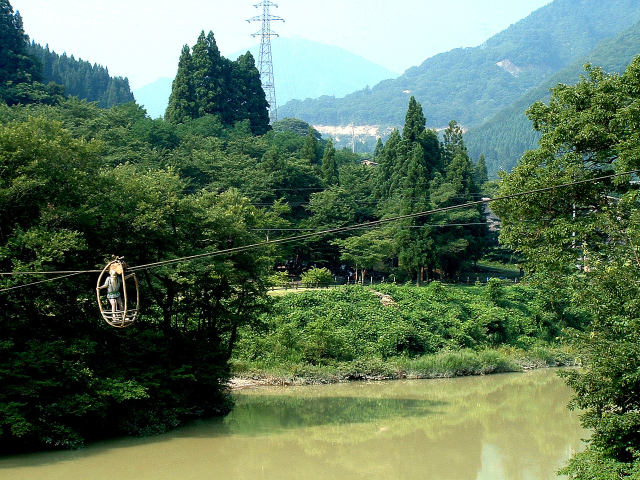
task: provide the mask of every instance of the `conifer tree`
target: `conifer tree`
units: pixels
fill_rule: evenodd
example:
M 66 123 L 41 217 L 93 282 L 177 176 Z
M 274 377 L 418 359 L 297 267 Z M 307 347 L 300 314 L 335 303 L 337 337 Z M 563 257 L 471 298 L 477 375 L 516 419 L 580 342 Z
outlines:
M 234 109 L 233 122 L 248 119 L 250 122 L 251 128 L 253 135 L 261 135 L 266 133 L 269 129 L 268 103 L 261 83 L 260 74 L 255 65 L 254 59 L 249 51 L 232 63 L 231 86 L 233 90 L 232 101 L 232 108 Z
M 488 181 L 488 174 L 485 156 L 481 154 L 477 163 L 474 169 L 474 181 L 479 188 Z
M 328 140 L 324 153 L 322 160 L 322 175 L 326 185 L 336 185 L 338 182 L 338 171 L 336 159 L 336 151 L 331 140 Z
M 176 77 L 173 82 L 172 89 L 165 115 L 167 121 L 175 124 L 182 123 L 190 119 L 196 118 L 196 109 L 195 87 L 193 81 L 193 67 L 191 53 L 187 44 L 183 48 L 180 58 Z
M 426 127 L 426 122 L 421 105 L 416 100 L 413 96 L 410 99 L 407 113 L 405 119 L 405 123 L 402 134 L 402 137 L 409 142 L 414 142 L 419 141 Z
M 396 160 L 396 153 L 398 146 L 401 141 L 401 137 L 398 130 L 394 129 L 378 158 L 378 167 L 376 171 L 376 184 L 374 190 L 376 197 L 384 200 L 389 198 L 391 195 L 391 182 Z
M 428 202 L 428 180 L 424 163 L 424 151 L 419 143 L 415 143 L 412 150 L 407 163 L 407 174 L 404 180 L 403 198 L 405 202 L 405 213 L 412 213 L 426 210 Z
M 378 138 L 377 141 L 374 151 L 373 156 L 373 161 L 375 162 L 379 162 L 379 160 L 383 152 L 384 146 L 381 138 Z
M 318 163 L 318 141 L 315 135 L 314 129 L 309 125 L 308 130 L 301 153 L 302 158 L 308 161 L 312 165 Z
M 202 30 L 192 50 L 185 46 L 182 52 L 177 76 L 174 82 L 169 105 L 166 114 L 167 120 L 173 123 L 180 123 L 186 120 L 199 118 L 209 115 L 216 115 L 224 125 L 231 126 L 246 119 L 253 135 L 262 135 L 269 130 L 268 105 L 261 85 L 259 73 L 252 55 L 248 52 L 232 62 L 221 56 L 212 31 L 207 36 Z
M 215 102 L 216 94 L 218 89 L 212 76 L 214 69 L 208 50 L 207 39 L 203 30 L 199 36 L 192 50 L 192 74 L 196 103 L 196 113 L 199 118 L 209 113 L 220 113 L 211 109 L 209 106 Z
M 455 120 L 451 120 L 443 135 L 443 139 L 444 161 L 445 167 L 449 165 L 455 156 L 459 153 L 467 154 L 467 150 L 463 140 L 463 131 L 460 125 Z

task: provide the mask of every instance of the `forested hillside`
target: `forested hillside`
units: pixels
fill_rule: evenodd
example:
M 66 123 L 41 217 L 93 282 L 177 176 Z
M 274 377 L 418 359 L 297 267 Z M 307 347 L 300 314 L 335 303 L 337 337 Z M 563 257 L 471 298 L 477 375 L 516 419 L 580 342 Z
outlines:
M 134 100 L 127 79 L 110 77 L 106 68 L 63 55 L 61 56 L 35 43 L 29 43 L 23 29 L 22 19 L 19 13 L 14 13 L 11 4 L 6 0 L 1 0 L 0 5 L 0 100 L 4 100 L 6 104 L 55 102 L 58 96 L 69 95 L 96 102 L 102 107 L 108 107 Z
M 422 65 L 407 70 L 402 76 L 353 93 L 342 99 L 328 97 L 290 102 L 281 108 L 279 114 L 303 119 L 313 124 L 334 125 L 359 124 L 400 125 L 407 99 L 411 94 L 422 104 L 429 124 L 434 127 L 444 126 L 454 118 L 466 128 L 478 125 L 515 101 L 530 88 L 535 87 L 555 73 L 577 59 L 585 56 L 602 40 L 611 37 L 628 28 L 640 19 L 640 4 L 634 0 L 556 0 L 476 48 L 457 49 L 427 59 Z
M 475 159 L 484 154 L 490 176 L 495 176 L 499 170 L 510 171 L 516 164 L 518 160 L 526 150 L 535 148 L 540 135 L 532 128 L 532 124 L 525 114 L 526 110 L 536 101 L 547 101 L 550 97 L 550 89 L 558 83 L 576 84 L 584 73 L 584 65 L 588 63 L 600 66 L 610 73 L 622 73 L 640 51 L 640 22 L 630 28 L 612 39 L 604 40 L 591 52 L 556 74 L 540 86 L 528 92 L 516 102 L 479 127 L 473 129 L 466 133 L 465 138 L 470 154 Z
M 52 82 L 64 86 L 66 94 L 90 101 L 96 101 L 100 107 L 107 108 L 120 104 L 135 101 L 130 89 L 128 79 L 120 77 L 111 77 L 106 67 L 81 60 L 65 54 L 59 55 L 55 52 L 49 50 L 48 46 L 44 47 L 32 41 L 27 51 L 29 55 L 38 60 L 41 67 L 41 76 L 44 83 Z

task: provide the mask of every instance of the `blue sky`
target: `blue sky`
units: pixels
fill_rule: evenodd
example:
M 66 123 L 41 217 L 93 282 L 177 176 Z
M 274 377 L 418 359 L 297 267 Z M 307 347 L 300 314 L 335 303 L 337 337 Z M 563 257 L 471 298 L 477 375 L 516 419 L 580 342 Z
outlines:
M 23 15 L 26 33 L 33 39 L 60 53 L 65 52 L 108 67 L 111 74 L 129 77 L 133 88 L 138 88 L 160 77 L 172 77 L 175 73 L 180 50 L 185 43 L 192 46 L 201 30 L 213 30 L 221 52 L 228 55 L 257 43 L 250 35 L 259 29 L 259 24 L 248 24 L 245 20 L 259 13 L 253 6 L 258 0 L 109 0 L 10 0 L 11 5 Z M 458 0 L 454 2 L 425 0 L 274 0 L 279 5 L 273 12 L 287 20 L 274 25 L 274 30 L 286 37 L 299 37 L 343 48 L 399 73 L 433 55 L 458 47 L 476 46 L 552 0 Z

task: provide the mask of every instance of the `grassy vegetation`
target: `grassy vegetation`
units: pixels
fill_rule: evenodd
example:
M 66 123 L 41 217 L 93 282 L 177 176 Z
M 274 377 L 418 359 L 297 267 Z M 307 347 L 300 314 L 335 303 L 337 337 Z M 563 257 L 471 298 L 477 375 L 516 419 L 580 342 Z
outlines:
M 276 297 L 271 311 L 263 316 L 259 325 L 243 329 L 231 364 L 234 374 L 240 377 L 265 379 L 274 383 L 317 383 L 361 379 L 422 378 L 448 377 L 516 371 L 531 368 L 574 364 L 574 354 L 559 342 L 561 328 L 569 324 L 575 326 L 586 319 L 584 312 L 574 312 L 570 315 L 551 311 L 545 294 L 525 284 L 512 284 L 493 280 L 486 286 L 450 286 L 434 282 L 425 287 L 385 284 L 372 287 L 347 286 L 326 290 L 300 291 Z M 394 302 L 390 305 L 382 305 L 381 294 L 390 296 Z

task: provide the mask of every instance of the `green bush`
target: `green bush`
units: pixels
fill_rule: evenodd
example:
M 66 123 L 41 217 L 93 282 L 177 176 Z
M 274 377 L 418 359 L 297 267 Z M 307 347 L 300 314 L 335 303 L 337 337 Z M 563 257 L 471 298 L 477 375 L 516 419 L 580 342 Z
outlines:
M 291 284 L 291 280 L 287 272 L 275 272 L 267 278 L 267 282 L 270 286 L 277 287 L 289 287 Z
M 303 273 L 301 278 L 303 285 L 308 286 L 313 286 L 317 287 L 330 285 L 333 281 L 333 276 L 330 271 L 326 268 L 318 268 L 314 267 Z

